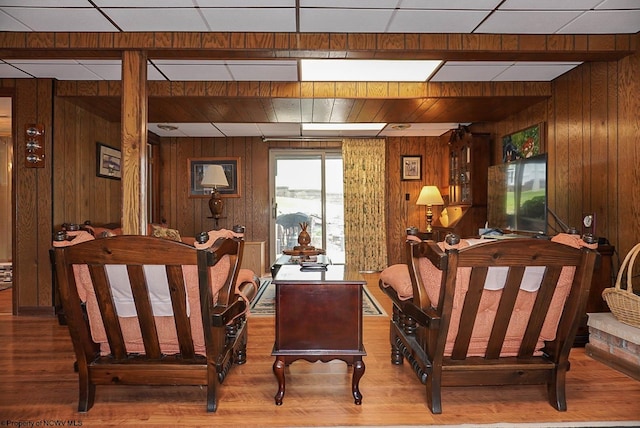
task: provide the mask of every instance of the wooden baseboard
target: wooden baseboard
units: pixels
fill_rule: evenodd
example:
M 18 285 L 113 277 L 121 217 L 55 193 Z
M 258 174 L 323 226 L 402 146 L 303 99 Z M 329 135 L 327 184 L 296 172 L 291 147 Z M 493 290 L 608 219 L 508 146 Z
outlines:
M 587 343 L 585 346 L 585 353 L 592 358 L 633 378 L 640 381 L 640 367 L 634 365 L 594 346 Z
M 17 310 L 17 315 L 22 316 L 55 316 L 55 309 L 53 306 L 49 307 L 37 306 L 38 307 L 28 306 L 19 306 Z

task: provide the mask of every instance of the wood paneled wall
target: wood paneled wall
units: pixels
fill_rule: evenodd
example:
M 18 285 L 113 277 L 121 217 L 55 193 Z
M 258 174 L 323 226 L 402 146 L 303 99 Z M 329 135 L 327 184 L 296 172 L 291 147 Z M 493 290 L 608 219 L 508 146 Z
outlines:
M 182 236 L 192 237 L 201 232 L 213 229 L 215 225 L 214 220 L 206 217 L 212 216 L 209 210 L 207 197 L 189 198 L 188 160 L 194 158 L 229 157 L 240 157 L 242 180 L 239 184 L 241 197 L 224 197 L 224 218 L 220 220 L 219 226 L 228 229 L 237 224 L 246 226 L 246 240 L 266 240 L 268 233 L 269 206 L 268 199 L 268 146 L 257 138 L 161 138 L 161 156 L 160 211 L 161 219 L 166 221 L 171 228 L 178 229 Z
M 82 223 L 88 219 L 95 224 L 120 223 L 122 214 L 122 200 L 121 181 L 96 176 L 97 142 L 116 148 L 120 148 L 120 124 L 109 122 L 59 96 L 54 103 L 55 117 L 53 164 L 53 217 L 52 222 L 54 230 L 58 230 L 64 222 Z
M 388 205 L 387 212 L 387 251 L 389 264 L 402 263 L 405 259 L 405 250 L 404 241 L 407 227 L 414 226 L 424 231 L 426 227 L 426 207 L 416 205 L 417 198 L 424 185 L 437 185 L 443 195 L 448 195 L 448 144 L 439 137 L 400 137 L 387 139 L 387 166 L 386 189 Z M 401 157 L 407 155 L 422 155 L 422 180 L 411 181 L 401 181 Z M 438 208 L 434 207 L 434 213 L 440 212 Z
M 596 234 L 605 238 L 615 246 L 621 258 L 640 240 L 640 100 L 637 95 L 640 91 L 640 52 L 616 62 L 587 63 L 553 81 L 553 96 L 546 102 L 540 103 L 518 114 L 496 124 L 489 124 L 488 129 L 499 137 L 539 122 L 546 122 L 547 134 L 546 150 L 549 158 L 549 206 L 564 222 L 581 230 L 582 213 L 592 212 L 596 213 Z M 500 162 L 501 146 L 500 138 L 495 138 L 494 163 Z
M 42 310 L 52 313 L 51 269 L 48 251 L 51 244 L 51 222 L 52 200 L 51 188 L 53 112 L 51 108 L 53 97 L 53 81 L 49 79 L 0 79 L 0 90 L 14 98 L 12 112 L 14 128 L 13 191 L 15 199 L 12 215 L 13 232 L 12 241 L 13 284 L 28 284 L 24 287 L 14 286 L 13 297 L 13 307 L 15 313 L 28 314 Z M 26 124 L 42 124 L 45 130 L 44 139 L 45 148 L 43 168 L 29 168 L 25 166 L 26 144 L 25 128 Z
M 12 244 L 11 239 L 13 227 L 12 227 L 11 204 L 11 191 L 12 187 L 11 178 L 11 170 L 10 165 L 12 164 L 13 142 L 12 137 L 8 136 L 0 136 L 0 238 L 0 262 L 7 262 L 12 260 Z

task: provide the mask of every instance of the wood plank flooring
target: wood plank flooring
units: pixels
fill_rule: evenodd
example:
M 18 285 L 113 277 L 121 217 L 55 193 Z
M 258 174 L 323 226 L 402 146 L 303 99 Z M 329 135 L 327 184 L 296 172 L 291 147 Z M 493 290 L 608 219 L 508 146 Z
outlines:
M 273 399 L 277 386 L 272 370 L 273 359 L 270 354 L 274 339 L 274 317 L 254 317 L 249 320 L 248 364 L 234 367 L 221 389 L 219 408 L 214 415 L 205 412 L 205 391 L 199 387 L 159 387 L 97 386 L 95 406 L 86 414 L 77 413 L 77 376 L 73 371 L 74 356 L 67 330 L 52 317 L 15 317 L 10 314 L 10 291 L 1 291 L 0 298 L 0 425 L 26 423 L 91 427 L 114 426 L 259 426 L 264 427 L 321 426 L 448 425 L 532 422 L 537 423 L 549 422 L 640 421 L 640 383 L 586 356 L 581 348 L 574 349 L 571 356 L 572 368 L 567 377 L 568 412 L 558 412 L 547 403 L 545 387 L 539 386 L 484 388 L 478 387 L 446 388 L 443 393 L 443 415 L 431 415 L 425 404 L 425 391 L 409 367 L 391 365 L 388 341 L 388 318 L 367 316 L 364 321 L 364 341 L 368 355 L 364 359 L 367 370 L 359 385 L 364 397 L 362 406 L 354 405 L 350 392 L 351 372 L 343 362 L 319 363 L 295 362 L 286 371 L 286 393 L 283 406 L 276 406 Z M 376 274 L 367 274 L 368 287 L 390 314 L 390 303 L 378 289 Z

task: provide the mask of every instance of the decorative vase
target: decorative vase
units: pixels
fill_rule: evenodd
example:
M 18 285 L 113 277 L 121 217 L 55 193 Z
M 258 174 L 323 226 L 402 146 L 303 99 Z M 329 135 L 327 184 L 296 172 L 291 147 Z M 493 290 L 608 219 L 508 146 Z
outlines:
M 302 229 L 298 237 L 298 243 L 303 247 L 307 247 L 310 243 L 311 239 L 309 234 L 307 231 L 308 223 L 304 222 L 306 223 L 299 223 L 299 225 Z

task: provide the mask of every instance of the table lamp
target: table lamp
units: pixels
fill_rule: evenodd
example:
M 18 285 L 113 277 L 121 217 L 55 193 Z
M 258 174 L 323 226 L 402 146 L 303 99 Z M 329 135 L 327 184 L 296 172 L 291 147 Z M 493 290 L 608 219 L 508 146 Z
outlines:
M 208 165 L 204 167 L 204 172 L 201 184 L 203 188 L 212 188 L 211 197 L 209 201 L 209 207 L 213 218 L 217 220 L 222 217 L 223 207 L 223 201 L 218 190 L 219 186 L 225 187 L 229 185 L 222 165 Z
M 420 193 L 416 203 L 418 205 L 427 205 L 427 212 L 426 216 L 427 222 L 427 227 L 426 232 L 431 234 L 432 230 L 432 225 L 431 225 L 433 216 L 432 207 L 434 205 L 445 205 L 442 197 L 437 186 L 423 186 Z

